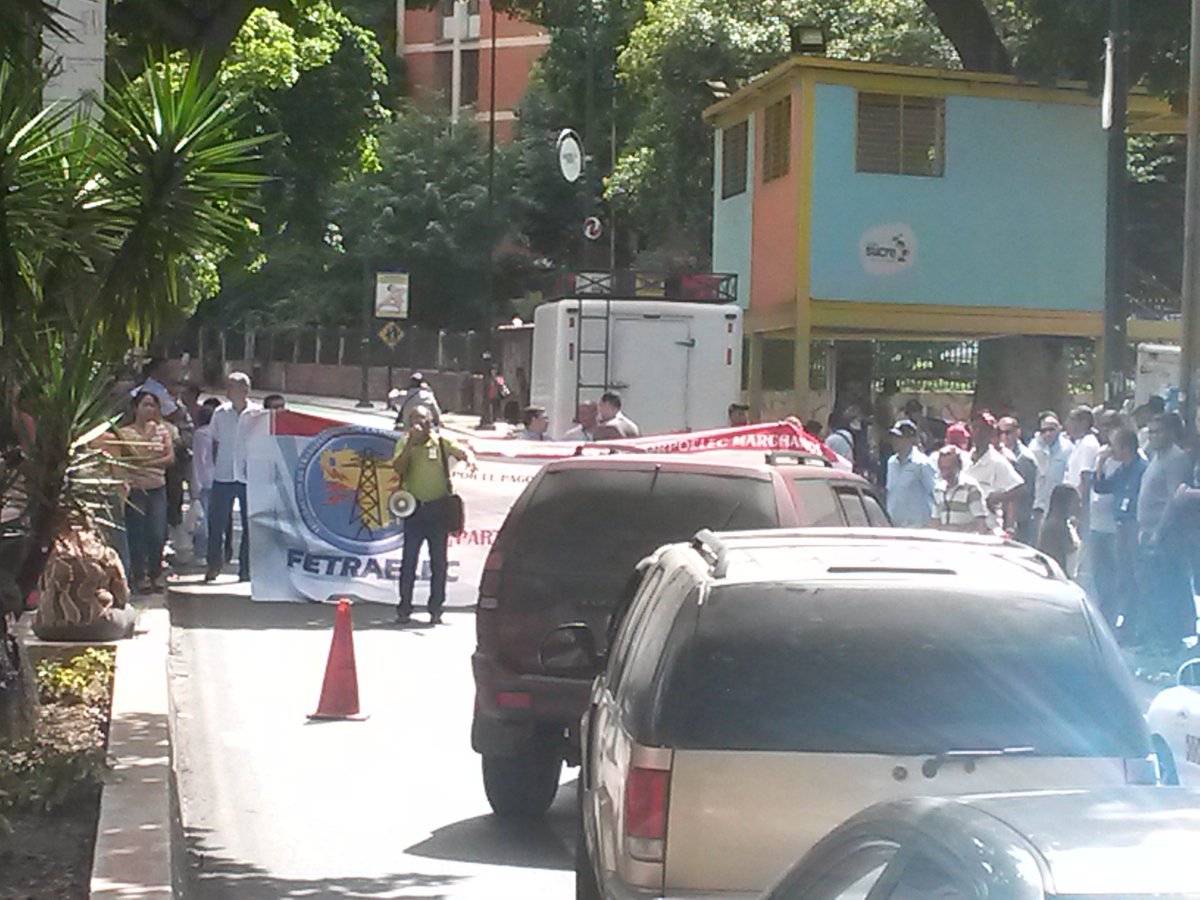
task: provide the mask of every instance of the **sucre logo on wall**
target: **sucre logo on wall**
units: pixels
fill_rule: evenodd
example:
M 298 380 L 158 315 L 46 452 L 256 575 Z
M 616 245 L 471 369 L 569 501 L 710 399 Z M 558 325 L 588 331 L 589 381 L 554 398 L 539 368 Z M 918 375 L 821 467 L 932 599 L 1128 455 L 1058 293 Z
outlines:
M 865 271 L 872 275 L 883 276 L 896 274 L 912 268 L 916 262 L 917 248 L 916 236 L 908 225 L 901 223 L 892 223 L 873 227 L 864 232 L 860 238 L 859 257 Z

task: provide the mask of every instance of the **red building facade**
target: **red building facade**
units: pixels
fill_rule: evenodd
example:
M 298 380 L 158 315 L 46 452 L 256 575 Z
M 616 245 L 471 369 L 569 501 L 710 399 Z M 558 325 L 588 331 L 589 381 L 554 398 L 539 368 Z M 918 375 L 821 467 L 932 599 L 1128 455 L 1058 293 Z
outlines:
M 528 85 L 532 67 L 551 42 L 550 34 L 533 24 L 501 14 L 493 15 L 490 0 L 444 0 L 432 9 L 406 9 L 405 0 L 397 0 L 398 52 L 405 60 L 411 94 L 419 101 L 439 97 L 449 114 L 486 123 L 490 116 L 492 57 L 495 52 L 495 108 L 497 139 L 503 143 L 512 139 L 515 133 L 516 111 Z

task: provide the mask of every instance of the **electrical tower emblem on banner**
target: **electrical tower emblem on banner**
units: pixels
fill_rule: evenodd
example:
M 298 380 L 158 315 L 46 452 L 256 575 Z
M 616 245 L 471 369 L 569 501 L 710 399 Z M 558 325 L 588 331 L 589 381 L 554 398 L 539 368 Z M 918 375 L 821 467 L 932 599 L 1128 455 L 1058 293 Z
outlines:
M 302 521 L 316 536 L 341 550 L 366 555 L 394 550 L 403 544 L 403 521 L 389 510 L 387 499 L 399 489 L 399 480 L 390 463 L 395 445 L 395 437 L 388 432 L 356 427 L 342 427 L 321 432 L 306 449 L 297 466 L 296 495 Z

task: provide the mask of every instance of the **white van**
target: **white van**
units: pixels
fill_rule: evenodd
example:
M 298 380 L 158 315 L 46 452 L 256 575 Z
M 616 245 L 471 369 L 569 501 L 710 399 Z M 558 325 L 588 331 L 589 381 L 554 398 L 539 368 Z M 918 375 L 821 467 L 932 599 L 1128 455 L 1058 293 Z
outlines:
M 534 322 L 531 404 L 547 409 L 551 438 L 560 438 L 571 428 L 578 402 L 597 401 L 607 389 L 621 394 L 624 413 L 640 425 L 643 435 L 722 427 L 727 423 L 727 406 L 739 399 L 742 367 L 742 310 L 734 304 L 635 299 L 571 298 L 544 304 L 535 309 Z

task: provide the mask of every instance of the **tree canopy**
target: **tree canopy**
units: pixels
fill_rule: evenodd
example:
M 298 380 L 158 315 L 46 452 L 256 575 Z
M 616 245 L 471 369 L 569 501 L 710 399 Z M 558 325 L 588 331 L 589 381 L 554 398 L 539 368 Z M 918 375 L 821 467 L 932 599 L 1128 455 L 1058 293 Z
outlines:
M 710 254 L 712 137 L 700 114 L 714 99 L 710 83 L 735 87 L 790 54 L 789 25 L 802 22 L 822 24 L 831 57 L 1017 73 L 1031 79 L 1073 78 L 1098 85 L 1108 5 L 1090 0 L 497 0 L 497 8 L 537 21 L 553 34 L 521 110 L 517 143 L 499 151 L 500 168 L 512 172 L 512 189 L 502 201 L 506 240 L 543 266 L 581 264 L 579 230 L 583 216 L 595 211 L 616 230 L 618 263 L 705 265 Z M 223 57 L 216 74 L 228 87 L 249 93 L 251 109 L 245 124 L 248 133 L 278 132 L 282 139 L 267 150 L 267 166 L 276 178 L 263 189 L 257 235 L 221 266 L 222 296 L 207 314 L 256 314 L 271 322 L 346 321 L 358 316 L 342 263 L 327 258 L 334 204 L 367 197 L 348 188 L 382 164 L 377 141 L 391 118 L 424 131 L 438 126 L 398 99 L 404 89 L 403 64 L 384 49 L 393 34 L 391 0 L 115 0 L 112 19 L 122 64 L 147 46 L 161 44 Z M 1187 0 L 1132 0 L 1132 68 L 1135 78 L 1155 91 L 1176 92 L 1184 82 Z M 1133 197 L 1134 208 L 1156 222 L 1172 208 L 1178 166 L 1172 142 L 1146 142 L 1143 157 L 1166 152 L 1168 159 L 1139 166 L 1134 177 L 1156 187 Z M 590 162 L 583 189 L 570 188 L 554 175 L 554 141 L 562 127 L 573 127 L 583 135 Z M 431 159 L 417 167 L 448 196 L 455 195 L 457 174 Z M 459 294 L 447 295 L 435 307 L 446 322 L 473 319 L 473 300 L 458 310 Z M 1154 227 L 1141 225 L 1136 244 L 1149 252 L 1155 247 Z M 1171 255 L 1158 250 L 1144 257 L 1169 275 Z M 389 207 L 402 213 L 421 205 L 394 195 Z M 207 290 L 216 289 L 215 268 L 208 266 Z M 436 0 L 410 0 L 409 7 L 433 6 Z M 419 257 L 430 249 L 424 243 L 412 250 Z

